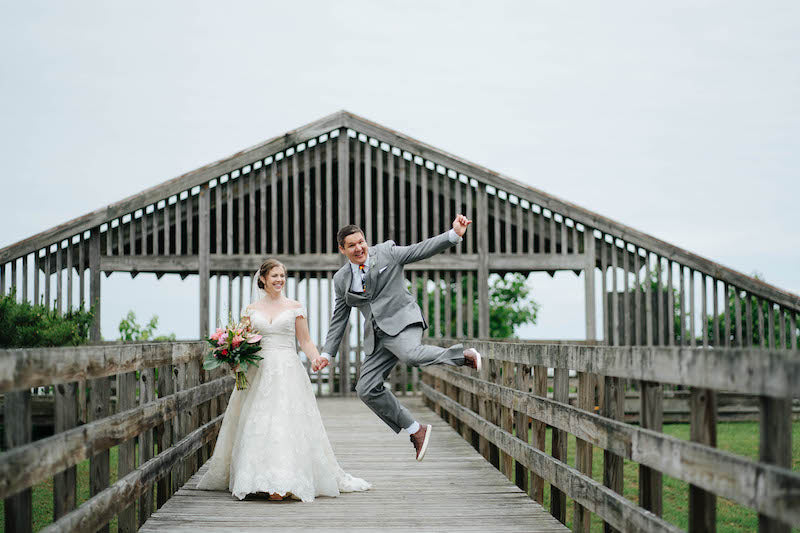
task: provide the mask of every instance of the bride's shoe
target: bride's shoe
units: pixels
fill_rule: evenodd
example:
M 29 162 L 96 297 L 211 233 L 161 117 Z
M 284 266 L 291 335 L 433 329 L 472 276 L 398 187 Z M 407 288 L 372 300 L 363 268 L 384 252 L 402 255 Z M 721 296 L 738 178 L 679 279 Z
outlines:
M 280 501 L 284 500 L 287 496 L 281 496 L 280 494 L 276 493 L 270 493 L 268 497 L 270 501 Z

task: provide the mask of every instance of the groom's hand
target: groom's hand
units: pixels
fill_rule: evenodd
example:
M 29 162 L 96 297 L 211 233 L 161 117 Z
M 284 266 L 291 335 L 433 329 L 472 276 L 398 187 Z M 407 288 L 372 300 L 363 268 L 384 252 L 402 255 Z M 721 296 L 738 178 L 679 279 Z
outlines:
M 314 372 L 318 372 L 330 364 L 329 363 L 328 359 L 320 356 L 312 360 L 312 363 L 311 367 Z
M 459 237 L 463 237 L 467 229 L 468 225 L 472 223 L 465 215 L 458 214 L 452 224 L 453 229 Z

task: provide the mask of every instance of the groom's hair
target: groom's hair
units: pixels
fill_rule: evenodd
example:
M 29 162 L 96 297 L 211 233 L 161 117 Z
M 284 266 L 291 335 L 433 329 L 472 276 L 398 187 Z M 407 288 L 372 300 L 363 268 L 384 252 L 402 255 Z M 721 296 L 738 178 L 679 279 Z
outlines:
M 347 236 L 357 233 L 362 233 L 360 234 L 365 235 L 362 229 L 356 225 L 351 224 L 343 227 L 338 231 L 337 236 L 337 242 L 340 247 L 344 247 L 344 241 Z

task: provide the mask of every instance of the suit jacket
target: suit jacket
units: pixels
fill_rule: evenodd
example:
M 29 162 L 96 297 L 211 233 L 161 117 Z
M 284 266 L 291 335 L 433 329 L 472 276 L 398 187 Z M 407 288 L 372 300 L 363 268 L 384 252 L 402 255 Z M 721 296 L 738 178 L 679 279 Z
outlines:
M 333 277 L 335 296 L 334 310 L 323 350 L 332 357 L 336 355 L 348 321 L 351 308 L 357 307 L 365 318 L 364 347 L 366 354 L 371 354 L 374 350 L 374 333 L 372 323 L 373 318 L 378 327 L 388 335 L 393 336 L 398 334 L 409 325 L 420 324 L 427 327 L 422 311 L 406 287 L 403 265 L 425 259 L 445 250 L 453 245 L 446 232 L 416 244 L 405 246 L 398 246 L 391 240 L 369 248 L 369 259 L 365 293 L 357 293 L 351 291 L 353 273 L 349 262 L 339 269 Z

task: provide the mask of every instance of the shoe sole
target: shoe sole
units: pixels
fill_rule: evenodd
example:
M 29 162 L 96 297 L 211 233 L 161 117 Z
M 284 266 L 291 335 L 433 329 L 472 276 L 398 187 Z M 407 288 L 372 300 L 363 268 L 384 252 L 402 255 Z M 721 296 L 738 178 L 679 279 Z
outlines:
M 418 461 L 422 461 L 426 452 L 429 443 L 432 430 L 432 425 L 426 425 L 426 433 L 425 438 L 422 445 L 421 450 L 416 459 Z
M 480 371 L 482 367 L 482 358 L 480 353 L 476 351 L 475 350 L 476 356 L 476 371 L 480 372 Z

